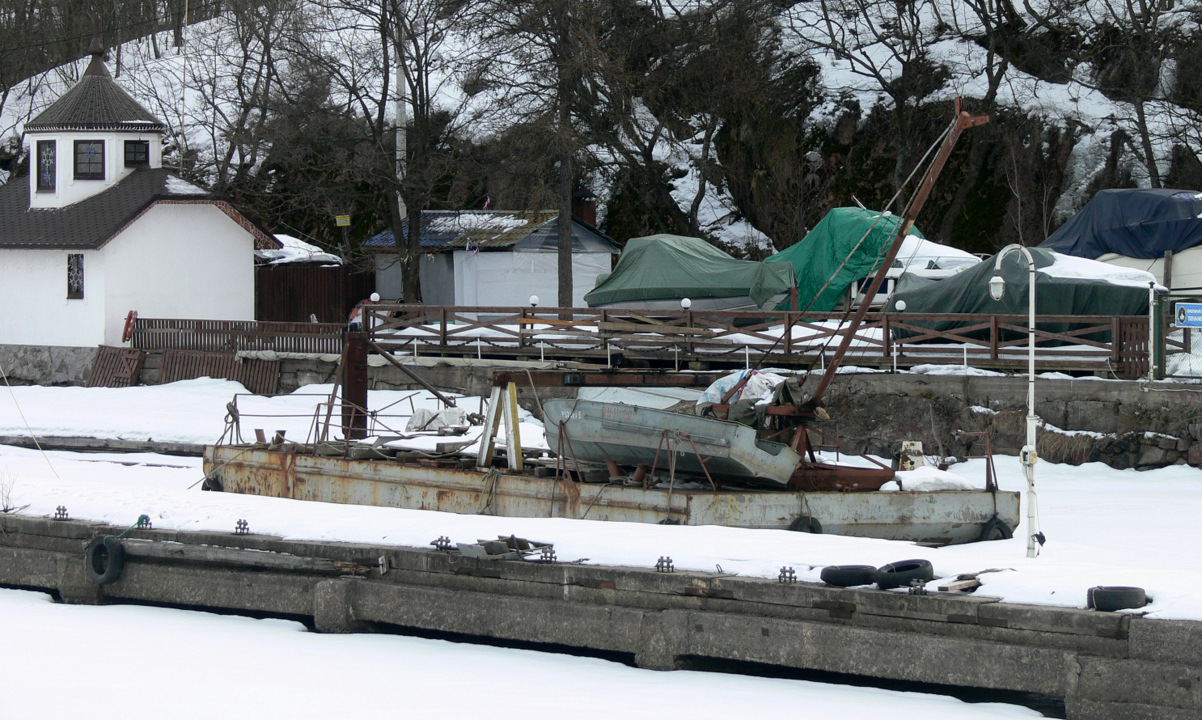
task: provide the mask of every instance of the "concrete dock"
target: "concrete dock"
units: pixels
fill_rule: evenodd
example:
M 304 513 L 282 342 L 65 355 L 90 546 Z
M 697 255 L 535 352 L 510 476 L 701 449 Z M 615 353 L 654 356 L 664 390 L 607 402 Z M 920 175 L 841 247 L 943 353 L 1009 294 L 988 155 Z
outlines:
M 344 543 L 289 541 L 251 534 L 134 530 L 121 539 L 126 556 L 123 570 L 113 583 L 96 584 L 84 563 L 85 546 L 96 536 L 120 534 L 123 527 L 0 514 L 0 585 L 45 590 L 73 603 L 136 602 L 297 618 L 324 632 L 397 631 L 435 633 L 600 653 L 647 668 L 667 670 L 703 660 L 730 661 L 962 687 L 1012 691 L 1062 698 L 1069 718 L 1182 720 L 1202 717 L 1202 622 L 1147 619 L 1131 614 L 1006 604 L 992 598 L 956 593 L 909 594 L 703 573 L 476 559 L 442 551 Z

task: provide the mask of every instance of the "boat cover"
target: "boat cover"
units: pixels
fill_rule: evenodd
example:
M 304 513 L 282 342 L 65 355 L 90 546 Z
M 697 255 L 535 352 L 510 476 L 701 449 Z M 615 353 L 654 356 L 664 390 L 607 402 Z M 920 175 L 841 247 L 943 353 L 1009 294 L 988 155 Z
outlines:
M 1036 314 L 1068 315 L 1146 315 L 1148 311 L 1149 282 L 1154 279 L 1150 273 L 1062 255 L 1043 248 L 1029 248 L 1036 263 Z M 907 314 L 934 313 L 1004 314 L 1025 316 L 1028 312 L 1028 264 L 1021 252 L 1010 252 L 1003 260 L 1000 270 L 995 272 L 996 255 L 947 279 L 935 281 L 903 275 L 886 306 L 888 312 L 897 313 L 896 305 L 900 300 L 906 303 L 901 319 Z M 989 280 L 999 273 L 1006 283 L 1002 300 L 993 300 L 989 291 Z M 964 322 L 914 322 L 914 325 L 941 331 L 971 324 Z M 1038 322 L 1040 329 L 1056 332 L 1063 332 L 1067 327 Z M 905 338 L 914 333 L 895 329 L 894 338 Z M 979 335 L 987 337 L 990 330 L 984 328 Z
M 792 264 L 796 274 L 798 290 L 797 307 L 802 311 L 827 312 L 833 310 L 845 296 L 848 288 L 852 283 L 873 273 L 877 268 L 897 230 L 900 217 L 855 207 L 844 207 L 831 210 L 801 241 L 766 259 L 767 263 L 783 262 Z M 922 239 L 921 232 L 912 227 L 908 234 Z
M 760 309 L 771 298 L 781 293 L 787 293 L 795 284 L 792 268 L 736 259 L 701 239 L 667 234 L 656 235 L 628 240 L 612 273 L 598 280 L 597 286 L 583 297 L 590 307 L 628 301 L 715 297 L 749 297 Z
M 1202 244 L 1202 192 L 1168 189 L 1109 189 L 1098 192 L 1084 208 L 1043 242 L 1040 247 L 1075 256 L 1093 259 L 1108 253 L 1135 258 L 1160 258 L 1168 251 L 1178 252 Z

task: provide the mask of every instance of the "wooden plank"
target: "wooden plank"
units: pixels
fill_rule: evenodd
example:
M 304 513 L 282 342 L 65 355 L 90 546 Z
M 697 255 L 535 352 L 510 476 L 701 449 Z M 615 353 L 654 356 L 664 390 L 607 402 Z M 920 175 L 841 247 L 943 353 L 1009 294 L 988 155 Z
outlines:
M 128 387 L 137 383 L 146 355 L 144 351 L 134 348 L 107 346 L 99 346 L 88 377 L 85 383 L 85 387 Z

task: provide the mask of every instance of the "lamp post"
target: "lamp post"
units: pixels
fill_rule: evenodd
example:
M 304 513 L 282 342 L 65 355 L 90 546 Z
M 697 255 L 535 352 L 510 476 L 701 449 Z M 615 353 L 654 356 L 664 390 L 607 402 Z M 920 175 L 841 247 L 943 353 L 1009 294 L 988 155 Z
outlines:
M 1037 460 L 1036 443 L 1036 430 L 1038 418 L 1035 412 L 1035 325 L 1036 303 L 1036 266 L 1033 256 L 1027 248 L 1018 244 L 1011 244 L 1002 249 L 997 255 L 995 261 L 995 274 L 989 282 L 990 295 L 995 301 L 1002 299 L 1006 283 L 999 271 L 1004 257 L 1013 252 L 1021 252 L 1027 261 L 1029 270 L 1028 281 L 1029 310 L 1028 325 L 1028 412 L 1026 420 L 1026 443 L 1020 451 L 1020 457 L 1027 483 L 1027 522 L 1028 528 L 1027 557 L 1036 557 L 1038 553 L 1038 544 L 1042 545 L 1042 534 L 1038 531 L 1037 498 L 1034 485 L 1034 471 Z

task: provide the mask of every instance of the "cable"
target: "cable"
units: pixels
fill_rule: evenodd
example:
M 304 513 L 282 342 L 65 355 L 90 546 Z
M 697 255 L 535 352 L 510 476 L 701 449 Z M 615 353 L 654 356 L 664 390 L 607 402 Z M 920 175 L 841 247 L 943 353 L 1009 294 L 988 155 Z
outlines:
M 25 417 L 5 372 L 2 364 L 0 364 L 0 375 L 9 391 L 10 395 L 26 429 L 38 450 L 50 468 L 56 479 L 61 479 L 46 453 L 43 449 Z

